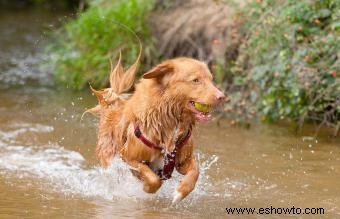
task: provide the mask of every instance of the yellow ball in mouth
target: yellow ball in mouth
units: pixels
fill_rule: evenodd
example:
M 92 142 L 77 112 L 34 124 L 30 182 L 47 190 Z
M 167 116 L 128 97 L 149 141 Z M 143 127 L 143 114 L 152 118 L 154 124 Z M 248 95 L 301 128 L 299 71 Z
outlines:
M 211 106 L 206 104 L 202 104 L 200 103 L 194 102 L 194 107 L 199 111 L 205 113 L 209 113 L 211 109 Z

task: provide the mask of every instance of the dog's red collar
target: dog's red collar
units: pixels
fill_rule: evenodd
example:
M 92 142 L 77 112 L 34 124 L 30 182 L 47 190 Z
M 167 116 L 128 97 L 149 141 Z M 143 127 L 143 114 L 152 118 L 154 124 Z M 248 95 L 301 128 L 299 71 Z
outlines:
M 158 171 L 157 173 L 159 177 L 163 180 L 167 180 L 167 179 L 171 178 L 175 165 L 175 157 L 176 159 L 177 150 L 181 148 L 184 144 L 186 144 L 189 139 L 191 135 L 191 126 L 185 137 L 181 139 L 180 139 L 175 143 L 175 147 L 173 151 L 168 153 L 165 153 L 164 158 L 164 164 L 163 169 Z M 135 126 L 134 135 L 139 139 L 147 146 L 154 149 L 162 150 L 164 149 L 160 146 L 149 141 L 142 133 L 139 127 L 140 126 Z
M 151 148 L 156 149 L 162 150 L 163 149 L 162 147 L 158 145 L 153 143 L 146 138 L 142 133 L 139 127 L 140 126 L 135 126 L 135 128 L 134 132 L 135 136 L 141 140 L 144 144 Z

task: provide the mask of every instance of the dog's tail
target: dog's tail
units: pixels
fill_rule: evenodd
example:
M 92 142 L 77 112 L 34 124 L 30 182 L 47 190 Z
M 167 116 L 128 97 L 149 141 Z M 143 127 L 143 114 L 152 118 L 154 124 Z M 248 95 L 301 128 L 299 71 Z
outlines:
M 139 54 L 135 62 L 125 71 L 121 63 L 121 52 L 119 53 L 119 57 L 118 62 L 114 68 L 111 61 L 111 73 L 109 78 L 110 86 L 111 87 L 100 90 L 95 90 L 90 84 L 90 88 L 95 95 L 98 99 L 98 105 L 90 109 L 85 111 L 82 116 L 87 113 L 90 113 L 94 115 L 100 116 L 106 109 L 114 107 L 118 107 L 120 105 L 125 102 L 129 95 L 125 94 L 124 93 L 131 89 L 134 83 L 136 73 L 139 62 L 141 57 L 142 51 L 142 45 L 139 41 L 140 49 Z
M 139 62 L 141 57 L 142 51 L 142 44 L 141 40 L 135 32 L 131 28 L 126 25 L 114 20 L 110 21 L 114 23 L 126 31 L 132 34 L 133 38 L 134 36 L 138 42 L 139 46 L 139 53 L 137 58 L 135 62 L 124 72 L 121 62 L 121 52 L 119 52 L 119 57 L 118 62 L 114 69 L 110 59 L 111 69 L 111 73 L 109 78 L 110 86 L 109 88 L 98 90 L 93 89 L 91 85 L 90 87 L 93 93 L 97 96 L 99 104 L 96 106 L 84 112 L 81 118 L 87 113 L 90 113 L 95 115 L 100 116 L 105 112 L 108 107 L 113 107 L 121 105 L 127 99 L 129 95 L 124 95 L 123 93 L 129 90 L 133 86 L 136 73 Z

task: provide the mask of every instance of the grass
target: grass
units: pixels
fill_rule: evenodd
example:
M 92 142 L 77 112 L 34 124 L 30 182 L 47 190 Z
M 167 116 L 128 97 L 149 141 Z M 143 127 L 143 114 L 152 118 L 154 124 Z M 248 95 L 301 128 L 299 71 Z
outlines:
M 148 65 L 151 56 L 155 54 L 151 35 L 148 27 L 146 23 L 146 16 L 153 7 L 153 1 L 143 0 L 128 0 L 130 1 L 118 0 L 113 1 L 107 0 L 97 0 L 92 2 L 87 10 L 79 15 L 76 19 L 70 20 L 54 35 L 55 42 L 49 49 L 51 52 L 51 60 L 54 67 L 56 81 L 75 89 L 82 89 L 89 83 L 95 87 L 102 87 L 106 85 L 110 67 L 109 62 L 113 57 L 116 58 L 119 50 L 123 51 L 123 60 L 127 66 L 135 61 L 139 52 L 139 45 L 134 35 L 130 30 L 132 30 L 142 39 L 143 45 L 147 45 L 143 48 L 144 60 L 143 64 Z

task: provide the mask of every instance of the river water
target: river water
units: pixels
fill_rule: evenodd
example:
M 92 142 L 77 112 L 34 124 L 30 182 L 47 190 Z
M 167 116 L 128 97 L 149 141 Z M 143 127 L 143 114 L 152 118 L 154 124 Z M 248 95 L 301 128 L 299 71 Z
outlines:
M 125 164 L 117 158 L 108 169 L 100 168 L 94 154 L 96 139 L 96 119 L 88 115 L 81 121 L 81 114 L 88 108 L 94 106 L 96 99 L 87 91 L 78 92 L 54 86 L 51 70 L 38 65 L 47 59 L 42 51 L 47 42 L 46 31 L 54 26 L 64 14 L 27 10 L 23 11 L 0 12 L 0 198 L 0 218 L 120 218 L 124 217 L 143 218 L 218 218 L 232 216 L 227 213 L 226 208 L 240 207 L 257 208 L 275 207 L 324 208 L 326 216 L 330 218 L 340 217 L 340 139 L 323 134 L 315 138 L 313 128 L 306 125 L 303 134 L 297 135 L 287 126 L 255 124 L 249 129 L 235 127 L 226 121 L 220 121 L 220 126 L 215 122 L 200 126 L 194 130 L 195 141 L 197 146 L 196 154 L 201 174 L 196 188 L 188 198 L 174 206 L 170 205 L 173 191 L 181 177 L 176 173 L 171 180 L 167 181 L 156 195 L 145 194 L 140 183 L 133 177 Z M 301 218 L 308 215 L 295 215 Z M 261 218 L 267 215 L 254 215 Z M 321 215 L 312 215 L 317 218 Z

